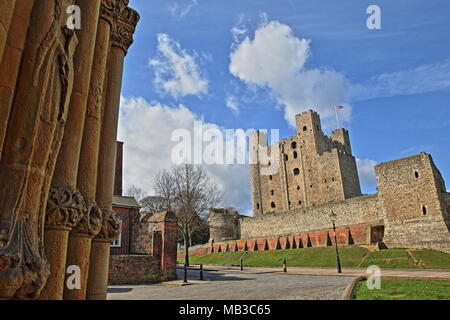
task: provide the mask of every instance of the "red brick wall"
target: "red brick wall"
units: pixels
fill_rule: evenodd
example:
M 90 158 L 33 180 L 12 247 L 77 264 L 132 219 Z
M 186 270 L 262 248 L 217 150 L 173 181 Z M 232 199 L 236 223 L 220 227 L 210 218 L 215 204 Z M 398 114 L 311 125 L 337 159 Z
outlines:
M 122 284 L 143 284 L 160 282 L 161 280 L 159 260 L 152 256 L 146 255 L 115 255 L 110 257 L 109 278 L 108 283 L 117 285 Z
M 139 214 L 139 210 L 137 209 L 113 207 L 113 210 L 117 212 L 122 222 L 121 243 L 121 247 L 111 247 L 110 251 L 111 255 L 124 255 L 131 254 L 130 249 L 130 243 L 132 235 L 132 227 L 135 222 L 135 220 Z

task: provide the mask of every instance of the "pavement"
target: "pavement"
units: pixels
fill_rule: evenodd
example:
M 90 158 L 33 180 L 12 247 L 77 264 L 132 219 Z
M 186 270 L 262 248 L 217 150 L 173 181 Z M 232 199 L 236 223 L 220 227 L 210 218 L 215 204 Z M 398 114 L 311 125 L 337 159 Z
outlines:
M 188 285 L 184 285 L 181 280 L 152 285 L 128 286 L 111 286 L 108 290 L 108 300 L 334 300 L 339 299 L 346 288 L 352 281 L 353 277 L 319 276 L 308 276 L 266 272 L 251 273 L 247 271 L 243 273 L 234 271 L 204 271 L 204 281 L 199 281 L 199 271 L 189 271 L 189 278 Z M 178 279 L 183 279 L 183 270 L 178 270 Z
M 286 273 L 279 268 L 255 267 L 245 267 L 243 272 L 238 267 L 212 266 L 205 266 L 204 281 L 199 281 L 199 270 L 189 270 L 188 283 L 184 284 L 182 280 L 178 280 L 159 284 L 137 286 L 133 285 L 111 286 L 108 290 L 108 300 L 335 300 L 340 299 L 346 288 L 358 277 L 371 275 L 364 269 L 343 269 L 342 273 L 338 274 L 335 268 L 305 268 L 289 267 Z M 450 280 L 450 270 L 415 270 L 381 269 L 381 279 L 417 279 L 440 280 Z M 178 269 L 178 279 L 183 279 L 183 269 Z
M 450 280 L 450 270 L 415 269 L 381 269 L 381 278 L 388 279 L 416 279 L 439 280 Z M 369 276 L 370 274 L 367 269 L 359 268 L 344 268 L 341 274 L 338 274 L 336 268 L 311 268 L 289 267 L 288 265 L 288 274 L 293 275 L 318 276 L 356 277 Z M 280 268 L 258 267 L 245 267 L 243 273 L 284 273 Z M 241 272 L 239 267 L 232 267 L 208 265 L 204 268 L 230 272 Z

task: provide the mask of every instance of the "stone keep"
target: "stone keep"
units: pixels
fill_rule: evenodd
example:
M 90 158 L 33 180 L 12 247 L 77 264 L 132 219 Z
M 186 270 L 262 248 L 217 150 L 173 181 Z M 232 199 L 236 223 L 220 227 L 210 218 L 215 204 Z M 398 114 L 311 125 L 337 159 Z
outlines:
M 250 136 L 251 146 L 251 161 L 250 170 L 253 212 L 253 217 L 231 216 L 223 209 L 212 210 L 211 238 L 217 243 L 206 248 L 213 253 L 220 248 L 244 248 L 262 250 L 291 247 L 324 246 L 331 244 L 334 237 L 330 213 L 335 213 L 337 241 L 342 244 L 376 244 L 394 247 L 427 248 L 450 252 L 450 194 L 446 190 L 444 181 L 431 156 L 425 153 L 379 164 L 375 168 L 379 192 L 371 195 L 361 195 L 360 187 L 355 158 L 352 154 L 348 130 L 343 129 L 335 130 L 329 138 L 322 132 L 318 113 L 311 110 L 296 116 L 297 135 L 267 147 L 267 136 L 261 132 L 256 132 Z M 279 161 L 272 162 L 274 153 L 278 155 Z M 199 254 L 206 249 L 199 248 Z
M 320 204 L 343 200 L 362 195 L 360 185 L 355 158 L 352 154 L 348 130 L 340 129 L 333 132 L 330 138 L 323 133 L 319 115 L 314 111 L 310 110 L 296 116 L 297 131 L 295 136 L 283 140 L 278 144 L 268 146 L 268 155 L 277 157 L 278 161 L 264 163 L 260 150 L 256 150 L 256 161 L 252 164 L 250 169 L 253 209 L 255 216 L 264 214 L 314 206 Z M 255 132 L 252 138 L 253 145 L 267 146 L 267 136 L 261 132 Z

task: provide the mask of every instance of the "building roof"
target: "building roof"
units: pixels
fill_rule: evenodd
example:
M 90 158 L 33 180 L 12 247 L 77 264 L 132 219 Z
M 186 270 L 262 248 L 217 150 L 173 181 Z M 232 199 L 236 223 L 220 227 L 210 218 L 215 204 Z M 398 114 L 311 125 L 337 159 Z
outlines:
M 128 208 L 135 208 L 140 209 L 141 207 L 134 197 L 119 196 L 115 195 L 117 196 L 113 196 L 113 206 L 117 207 Z

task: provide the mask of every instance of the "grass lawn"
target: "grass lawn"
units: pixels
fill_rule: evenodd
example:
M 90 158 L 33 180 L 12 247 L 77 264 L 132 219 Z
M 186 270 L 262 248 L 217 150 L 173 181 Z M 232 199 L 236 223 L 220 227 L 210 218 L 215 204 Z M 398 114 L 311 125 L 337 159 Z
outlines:
M 368 290 L 366 281 L 360 281 L 356 289 L 354 299 L 357 300 L 450 300 L 450 281 L 413 280 L 381 280 L 381 290 Z
M 371 265 L 376 265 L 381 268 L 404 269 L 450 269 L 450 254 L 431 250 L 419 250 L 411 251 L 418 264 L 407 254 L 407 249 L 393 249 L 371 252 L 365 248 L 357 246 L 340 246 L 340 251 L 341 263 L 344 268 L 366 268 Z M 263 267 L 281 267 L 284 258 L 286 258 L 288 266 L 295 267 L 336 267 L 336 262 L 335 251 L 334 247 L 317 247 L 311 248 L 262 251 L 248 251 L 244 258 L 244 265 L 248 266 Z M 238 265 L 243 252 L 223 252 L 202 256 L 190 257 L 191 264 L 197 264 Z M 183 259 L 178 261 L 183 264 Z

